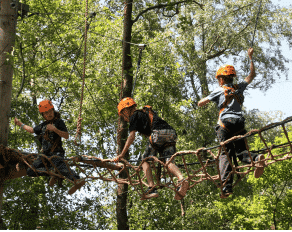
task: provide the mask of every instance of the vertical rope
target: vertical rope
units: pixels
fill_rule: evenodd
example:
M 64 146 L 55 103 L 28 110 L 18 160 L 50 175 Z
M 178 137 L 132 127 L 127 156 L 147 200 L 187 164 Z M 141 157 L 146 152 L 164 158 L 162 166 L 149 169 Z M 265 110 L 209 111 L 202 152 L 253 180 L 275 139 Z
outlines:
M 79 146 L 76 141 L 77 139 L 77 135 L 81 143 L 81 125 L 82 117 L 81 119 L 82 111 L 83 96 L 84 90 L 85 80 L 86 62 L 86 54 L 87 36 L 87 28 L 88 30 L 87 24 L 88 6 L 88 0 L 86 0 L 86 5 L 85 20 L 85 24 L 84 45 L 84 55 L 83 72 L 83 79 L 81 95 L 80 105 L 79 114 L 77 125 L 77 130 L 74 142 L 75 142 L 76 145 Z
M 135 86 L 137 78 L 138 73 L 140 68 L 141 58 L 142 60 L 142 55 L 143 49 L 147 46 L 144 44 L 140 44 L 139 47 L 139 55 L 137 65 L 136 77 L 135 78 L 133 87 L 132 92 L 132 99 L 134 95 Z
M 251 47 L 253 47 L 254 39 L 257 26 L 259 15 L 261 7 L 262 1 L 260 1 L 260 4 L 259 9 L 257 15 L 255 27 L 253 35 L 252 44 L 251 42 Z

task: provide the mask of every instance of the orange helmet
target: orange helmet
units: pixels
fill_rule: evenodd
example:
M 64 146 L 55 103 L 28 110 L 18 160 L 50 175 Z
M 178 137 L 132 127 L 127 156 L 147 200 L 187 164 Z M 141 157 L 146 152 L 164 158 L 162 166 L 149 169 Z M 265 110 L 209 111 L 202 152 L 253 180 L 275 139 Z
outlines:
M 216 73 L 216 79 L 218 79 L 218 76 L 223 75 L 223 76 L 230 75 L 234 74 L 236 77 L 236 72 L 233 66 L 229 65 L 223 65 L 225 66 L 221 66 Z
M 122 115 L 120 114 L 123 109 L 126 108 L 130 107 L 134 105 L 137 105 L 135 101 L 131 98 L 129 97 L 125 97 L 127 98 L 122 99 L 118 105 L 118 107 L 117 105 L 119 115 Z
M 43 113 L 51 109 L 54 109 L 54 107 L 51 101 L 49 100 L 44 100 L 40 102 L 39 105 L 39 112 L 42 113 Z

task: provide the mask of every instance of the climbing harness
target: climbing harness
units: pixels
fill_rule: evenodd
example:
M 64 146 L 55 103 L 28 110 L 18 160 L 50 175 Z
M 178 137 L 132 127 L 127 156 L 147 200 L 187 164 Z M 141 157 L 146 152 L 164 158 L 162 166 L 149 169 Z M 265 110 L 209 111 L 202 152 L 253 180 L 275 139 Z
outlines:
M 233 87 L 234 88 L 223 85 L 222 87 L 224 90 L 225 101 L 223 103 L 219 112 L 219 118 L 218 116 L 219 125 L 228 131 L 229 131 L 222 122 L 220 118 L 220 117 L 222 113 L 230 102 L 235 98 L 237 102 L 241 105 L 243 104 L 244 98 L 243 94 L 238 94 L 237 89 L 238 91 L 238 85 L 236 84 L 234 84 Z
M 132 92 L 132 98 L 134 95 L 134 91 L 137 78 L 138 73 L 140 68 L 141 58 L 142 60 L 142 55 L 143 49 L 147 46 L 144 44 L 139 44 L 139 56 L 138 60 L 137 65 L 136 77 L 135 78 L 133 87 Z

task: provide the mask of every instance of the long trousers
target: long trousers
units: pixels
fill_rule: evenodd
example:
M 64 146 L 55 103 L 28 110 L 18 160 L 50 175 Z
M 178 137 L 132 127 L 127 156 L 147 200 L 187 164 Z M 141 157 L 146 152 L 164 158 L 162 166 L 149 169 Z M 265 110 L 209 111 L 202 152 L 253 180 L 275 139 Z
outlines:
M 74 181 L 74 177 L 76 179 L 80 179 L 80 176 L 77 174 L 71 168 L 71 174 L 70 172 L 66 165 L 64 161 L 64 153 L 59 152 L 55 152 L 53 153 L 49 153 L 45 155 L 48 157 L 48 158 L 55 155 L 60 157 L 58 158 L 53 158 L 51 161 L 56 167 L 60 172 L 63 175 L 67 178 L 73 181 Z M 33 163 L 32 165 L 35 169 L 43 171 L 46 171 L 45 164 L 43 163 L 43 159 L 49 169 L 53 167 L 49 161 L 45 158 L 42 159 L 41 157 L 38 157 Z M 30 168 L 28 168 L 27 171 L 27 175 L 33 177 L 39 176 L 49 176 L 47 173 L 39 172 L 37 174 Z
M 231 159 L 236 159 L 236 154 L 240 161 L 250 165 L 251 160 L 248 153 L 244 139 L 242 139 L 237 141 L 231 142 L 225 145 L 226 149 L 226 154 L 223 148 L 219 158 L 219 166 L 221 178 L 222 182 L 226 181 L 229 174 L 232 170 L 232 167 L 229 162 L 227 156 Z M 225 128 L 224 128 L 219 125 L 217 125 L 215 129 L 217 134 L 217 136 L 220 142 L 223 142 L 236 135 L 243 135 L 248 131 L 244 130 L 245 126 L 244 122 L 246 120 L 242 117 L 240 118 L 231 118 L 223 119 L 222 122 L 224 124 Z M 258 155 L 251 152 L 252 161 L 256 161 Z M 233 181 L 233 174 L 227 181 L 227 183 L 232 185 Z

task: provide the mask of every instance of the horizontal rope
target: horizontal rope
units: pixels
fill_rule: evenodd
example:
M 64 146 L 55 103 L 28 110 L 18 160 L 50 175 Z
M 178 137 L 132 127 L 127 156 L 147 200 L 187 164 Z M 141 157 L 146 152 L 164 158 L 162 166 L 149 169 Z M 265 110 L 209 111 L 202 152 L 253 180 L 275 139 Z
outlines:
M 262 142 L 266 148 L 258 151 L 267 151 L 268 153 L 264 159 L 260 161 L 253 161 L 249 150 L 247 150 L 251 161 L 250 164 L 243 165 L 235 167 L 229 157 L 227 156 L 228 161 L 232 168 L 232 170 L 227 177 L 226 181 L 222 182 L 219 170 L 219 157 L 223 149 L 226 154 L 226 144 L 237 140 L 239 136 L 236 136 L 227 141 L 220 143 L 219 148 L 214 154 L 210 148 L 201 148 L 194 151 L 180 151 L 171 156 L 169 161 L 163 163 L 158 157 L 148 157 L 141 162 L 138 166 L 131 165 L 129 161 L 122 159 L 120 163 L 114 164 L 93 156 L 87 156 L 85 155 L 73 157 L 66 159 L 56 156 L 47 157 L 41 154 L 31 154 L 0 146 L 0 153 L 2 157 L 1 165 L 4 167 L 9 167 L 10 178 L 7 175 L 6 179 L 15 178 L 25 175 L 25 169 L 19 169 L 19 164 L 26 167 L 30 167 L 38 175 L 44 173 L 50 176 L 54 176 L 59 178 L 66 179 L 52 162 L 52 158 L 57 158 L 62 159 L 65 163 L 69 171 L 71 172 L 69 167 L 75 166 L 84 176 L 84 183 L 95 179 L 99 179 L 105 181 L 113 181 L 117 183 L 129 184 L 140 194 L 141 198 L 145 198 L 144 189 L 149 186 L 146 181 L 146 177 L 143 171 L 142 166 L 144 162 L 150 163 L 155 175 L 155 187 L 160 188 L 168 188 L 178 194 L 177 190 L 178 184 L 177 180 L 170 174 L 169 164 L 174 161 L 177 157 L 181 157 L 183 164 L 178 165 L 181 169 L 189 183 L 191 188 L 200 183 L 207 180 L 215 184 L 222 192 L 222 188 L 226 185 L 227 181 L 233 174 L 237 174 L 238 178 L 234 186 L 243 178 L 251 172 L 255 171 L 259 162 L 265 162 L 265 166 L 278 162 L 291 159 L 292 145 L 284 124 L 291 121 L 292 117 L 290 117 L 281 122 L 268 125 L 261 129 L 252 131 L 257 131 Z M 261 134 L 264 131 L 281 125 L 285 136 L 288 142 L 283 144 L 268 146 Z M 187 163 L 185 157 L 190 154 L 196 156 L 202 166 L 196 169 L 192 168 L 188 166 L 199 163 Z M 45 170 L 40 171 L 32 166 L 33 162 L 40 156 L 44 163 L 50 164 L 50 166 L 45 165 Z M 273 154 L 273 150 L 284 146 L 286 147 L 290 146 L 290 150 L 286 151 L 286 149 L 280 154 Z M 205 150 L 212 159 L 203 160 L 202 154 Z M 120 172 L 126 172 L 127 178 L 119 178 Z M 83 186 L 76 184 L 77 180 L 67 180 L 77 186 Z M 91 167 L 85 171 L 84 167 Z M 16 169 L 11 167 L 16 164 Z M 212 165 L 212 169 L 207 168 Z M 210 170 L 214 174 L 209 174 Z M 216 166 L 214 169 L 214 163 Z

